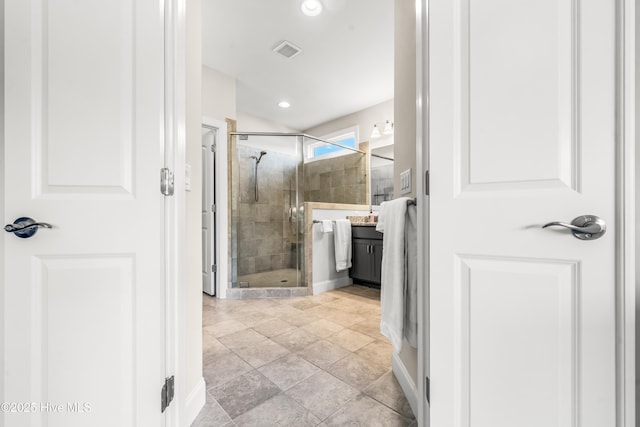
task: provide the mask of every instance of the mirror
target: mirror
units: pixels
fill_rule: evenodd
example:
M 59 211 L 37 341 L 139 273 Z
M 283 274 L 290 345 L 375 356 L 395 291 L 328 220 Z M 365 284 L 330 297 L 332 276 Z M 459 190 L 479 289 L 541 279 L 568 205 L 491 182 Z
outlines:
M 394 195 L 394 146 L 392 142 L 391 144 L 383 146 L 375 147 L 370 150 L 370 200 L 372 206 L 378 206 L 383 202 L 393 199 Z

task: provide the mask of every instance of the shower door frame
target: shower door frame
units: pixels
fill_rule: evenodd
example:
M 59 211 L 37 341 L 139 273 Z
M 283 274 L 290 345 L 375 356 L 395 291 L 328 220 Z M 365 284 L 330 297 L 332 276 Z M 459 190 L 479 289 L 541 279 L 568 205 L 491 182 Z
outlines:
M 296 179 L 296 188 L 295 205 L 298 209 L 305 203 L 300 201 L 300 197 L 298 190 L 300 184 L 300 180 L 304 180 L 304 176 L 300 176 L 300 164 L 304 165 L 304 158 L 303 149 L 305 137 L 334 145 L 338 145 L 351 150 L 360 151 L 331 142 L 322 140 L 318 138 L 304 134 L 298 133 L 274 132 L 254 132 L 230 131 L 228 134 L 229 138 L 244 136 L 273 137 L 295 137 L 295 143 L 299 144 L 301 152 L 296 167 L 295 175 Z M 299 247 L 296 246 L 295 252 L 296 261 L 294 267 L 296 271 L 296 286 L 286 288 L 298 289 L 310 287 L 308 283 L 306 283 L 304 271 L 304 250 L 300 251 Z M 228 283 L 228 287 L 234 289 L 241 289 L 239 276 L 236 265 L 235 274 L 233 273 L 234 267 L 231 265 L 229 275 L 231 279 Z M 273 286 L 250 288 L 254 290 L 259 289 L 279 289 L 280 287 L 275 284 Z M 233 247 L 232 237 L 234 233 L 230 232 L 228 242 L 228 247 Z M 238 146 L 236 140 L 235 155 L 238 155 Z M 254 179 L 257 179 L 257 167 L 254 170 Z M 229 145 L 228 152 L 233 155 L 231 145 Z M 233 227 L 233 219 L 230 219 L 230 226 Z M 304 235 L 301 242 L 304 249 Z M 232 194 L 230 191 L 227 197 L 232 198 Z M 232 178 L 228 185 L 233 186 Z M 231 167 L 231 175 L 234 173 L 233 167 Z M 235 254 L 229 253 L 229 259 Z M 236 281 L 238 286 L 233 286 Z M 229 212 L 233 209 L 229 206 Z

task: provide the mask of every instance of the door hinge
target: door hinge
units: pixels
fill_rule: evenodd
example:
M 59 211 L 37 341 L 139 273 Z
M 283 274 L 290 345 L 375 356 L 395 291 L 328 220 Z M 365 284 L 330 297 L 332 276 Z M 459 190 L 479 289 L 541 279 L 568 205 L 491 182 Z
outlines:
M 429 174 L 429 170 L 425 171 L 425 195 L 427 195 L 428 196 L 430 192 L 429 183 L 430 185 Z
M 174 375 L 165 379 L 165 382 L 162 388 L 161 393 L 161 412 L 164 412 L 169 405 L 173 399 L 174 395 Z
M 428 405 L 429 403 L 430 405 L 430 381 L 429 377 L 426 377 L 425 386 L 425 393 Z
M 211 206 L 211 212 L 216 213 L 216 206 L 217 205 L 213 204 Z
M 166 196 L 172 196 L 174 193 L 174 174 L 167 168 L 161 168 L 161 193 Z
M 212 271 L 213 273 L 217 273 L 217 266 L 218 265 L 214 264 L 212 266 Z
M 215 153 L 216 151 L 216 145 L 215 143 L 211 145 L 211 151 Z

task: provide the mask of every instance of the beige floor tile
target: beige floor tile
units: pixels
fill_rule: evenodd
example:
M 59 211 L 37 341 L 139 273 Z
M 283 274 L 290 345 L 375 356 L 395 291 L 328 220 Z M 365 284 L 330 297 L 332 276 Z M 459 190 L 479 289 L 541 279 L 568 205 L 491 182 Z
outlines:
M 218 338 L 241 331 L 247 329 L 247 326 L 242 323 L 235 320 L 230 320 L 217 323 L 214 325 L 204 327 L 205 331 L 211 334 L 215 337 Z
M 231 380 L 252 370 L 253 368 L 234 353 L 227 349 L 227 352 L 209 356 L 203 360 L 203 374 L 207 388 L 207 390 L 222 385 Z
M 222 426 L 233 425 L 231 418 L 211 395 L 207 392 L 206 402 L 205 407 L 200 412 L 198 416 L 191 425 L 191 427 L 201 427 Z
M 281 319 L 277 318 L 276 319 L 262 323 L 258 325 L 253 327 L 254 330 L 267 337 L 273 337 L 296 329 L 297 327 Z
M 380 318 L 369 318 L 365 320 L 352 325 L 348 328 L 364 334 L 376 339 L 386 339 L 380 332 Z
M 228 312 L 221 310 L 215 308 L 210 306 L 204 306 L 203 309 L 202 318 L 203 326 L 208 326 L 216 324 L 224 321 L 235 320 Z
M 285 394 L 279 394 L 264 402 L 234 419 L 234 424 L 238 427 L 256 427 L 279 426 L 311 427 L 319 424 L 321 420 L 314 415 L 308 410 L 299 404 L 293 399 Z
M 363 347 L 355 352 L 355 354 L 373 363 L 384 366 L 391 366 L 393 347 L 384 337 L 382 340 L 377 340 Z
M 223 345 L 220 341 L 208 332 L 203 332 L 203 354 L 206 359 L 206 355 L 213 355 L 217 354 L 221 352 L 228 351 L 227 347 Z
M 301 327 L 305 330 L 321 338 L 325 338 L 338 332 L 339 332 L 345 328 L 340 325 L 325 319 L 320 319 Z
M 265 339 L 259 343 L 243 347 L 233 349 L 236 354 L 256 369 L 268 363 L 280 358 L 289 353 L 287 349 L 274 342 L 269 339 Z
M 354 354 L 350 354 L 336 362 L 327 369 L 328 372 L 359 390 L 363 390 L 373 382 L 377 380 L 384 374 L 390 370 L 390 367 L 375 364 Z
M 415 417 L 401 387 L 394 375 L 392 371 L 389 371 L 371 384 L 363 392 L 375 400 L 384 404 L 395 411 L 404 416 L 410 418 Z
M 320 319 L 320 318 L 312 314 L 307 313 L 303 312 L 300 314 L 293 314 L 281 315 L 279 318 L 295 326 L 299 327 L 311 323 Z
M 364 317 L 351 313 L 344 312 L 344 311 L 328 307 L 325 307 L 325 304 L 317 307 L 307 310 L 307 313 L 312 314 L 325 319 L 341 325 L 347 327 L 360 322 L 366 320 Z
M 326 418 L 335 412 L 346 403 L 357 396 L 360 393 L 356 389 L 326 372 L 323 371 L 303 381 L 285 392 L 288 395 L 301 405 L 309 410 L 315 415 L 322 420 Z
M 283 346 L 292 352 L 297 352 L 307 347 L 318 340 L 319 338 L 313 334 L 299 328 L 292 331 L 282 334 L 276 336 L 272 338 L 272 340 Z
M 227 347 L 231 349 L 234 349 L 243 347 L 254 346 L 263 342 L 268 339 L 266 337 L 251 329 L 246 329 L 241 331 L 221 337 L 219 341 Z
M 295 302 L 291 304 L 290 305 L 295 308 L 301 310 L 307 310 L 315 307 L 321 305 L 320 303 L 309 299 L 303 299 L 305 300 Z
M 281 392 L 279 388 L 255 369 L 218 387 L 215 387 L 209 390 L 211 394 L 230 417 L 235 418 L 244 413 L 250 410 Z
M 321 424 L 328 427 L 343 426 L 382 427 L 408 427 L 412 424 L 413 419 L 404 417 L 387 407 L 366 396 L 361 395 L 351 401 Z
M 318 367 L 298 356 L 293 354 L 290 354 L 265 365 L 258 369 L 263 374 L 279 387 L 282 390 L 286 390 L 302 381 L 320 371 Z
M 321 340 L 306 347 L 298 352 L 297 354 L 315 365 L 323 369 L 327 368 L 339 360 L 350 354 L 350 352 L 338 345 L 325 340 Z
M 276 318 L 275 316 L 271 315 L 268 311 L 264 312 L 260 311 L 250 311 L 238 316 L 236 320 L 244 324 L 249 327 L 254 327 L 268 321 L 275 320 Z
M 354 331 L 350 329 L 344 329 L 337 333 L 326 338 L 328 342 L 329 341 L 341 346 L 347 350 L 353 352 L 374 341 L 374 338 L 364 334 Z

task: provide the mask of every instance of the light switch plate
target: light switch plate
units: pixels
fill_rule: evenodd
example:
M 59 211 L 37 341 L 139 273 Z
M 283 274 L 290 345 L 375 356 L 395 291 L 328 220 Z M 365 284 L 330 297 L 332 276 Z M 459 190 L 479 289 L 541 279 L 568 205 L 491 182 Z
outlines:
M 411 192 L 411 185 L 412 181 L 411 176 L 411 169 L 409 169 L 402 172 L 401 171 L 400 178 L 400 194 L 406 194 Z

